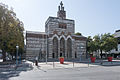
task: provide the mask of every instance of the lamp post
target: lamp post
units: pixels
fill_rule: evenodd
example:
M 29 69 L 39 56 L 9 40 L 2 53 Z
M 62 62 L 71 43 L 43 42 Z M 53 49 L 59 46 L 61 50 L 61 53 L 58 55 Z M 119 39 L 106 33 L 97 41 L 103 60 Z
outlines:
M 19 53 L 19 61 L 20 65 L 22 61 L 21 57 L 21 53 Z
M 84 47 L 83 46 L 79 46 L 80 52 L 80 61 L 82 61 L 82 53 L 83 55 L 82 50 Z
M 16 49 L 16 67 L 18 65 L 18 61 L 17 56 L 18 58 L 18 52 L 19 46 L 17 44 Z
M 42 43 L 40 43 L 41 47 L 40 45 L 39 55 L 38 60 L 42 59 L 41 58 L 42 50 Z
M 48 33 L 46 36 L 46 63 L 47 65 L 47 60 L 48 54 L 47 56 L 48 52 L 48 37 L 47 39 Z

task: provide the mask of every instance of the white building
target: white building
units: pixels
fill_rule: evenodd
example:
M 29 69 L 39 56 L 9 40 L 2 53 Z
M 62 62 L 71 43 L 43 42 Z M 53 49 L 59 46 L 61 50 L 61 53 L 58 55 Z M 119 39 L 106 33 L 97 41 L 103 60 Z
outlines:
M 117 51 L 120 52 L 120 30 L 116 30 L 116 32 L 114 34 L 115 38 L 119 39 L 118 40 L 118 47 Z

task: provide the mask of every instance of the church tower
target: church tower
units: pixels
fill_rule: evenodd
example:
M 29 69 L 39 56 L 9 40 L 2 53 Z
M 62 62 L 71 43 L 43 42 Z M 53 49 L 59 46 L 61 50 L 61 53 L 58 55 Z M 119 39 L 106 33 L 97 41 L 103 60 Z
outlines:
M 61 1 L 60 5 L 58 7 L 57 17 L 64 19 L 66 19 L 66 11 L 64 11 L 64 9 L 62 1 Z

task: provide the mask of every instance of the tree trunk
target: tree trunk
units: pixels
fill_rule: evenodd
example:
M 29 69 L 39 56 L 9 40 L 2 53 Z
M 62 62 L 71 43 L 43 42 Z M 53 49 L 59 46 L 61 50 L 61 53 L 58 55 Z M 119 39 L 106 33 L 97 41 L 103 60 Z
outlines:
M 6 53 L 3 49 L 2 52 L 3 58 L 3 62 L 7 61 L 6 60 Z
M 13 54 L 11 55 L 12 57 L 12 61 L 13 59 Z
M 100 52 L 101 51 L 97 50 L 98 52 L 98 56 L 100 59 L 101 55 L 100 57 Z
M 101 54 L 100 55 L 102 60 L 103 53 L 102 55 L 102 50 L 100 50 Z

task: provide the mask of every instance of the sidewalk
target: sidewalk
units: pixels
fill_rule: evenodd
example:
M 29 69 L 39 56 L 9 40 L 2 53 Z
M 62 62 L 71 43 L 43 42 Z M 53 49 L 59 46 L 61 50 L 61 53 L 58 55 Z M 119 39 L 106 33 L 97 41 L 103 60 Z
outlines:
M 9 71 L 20 70 L 24 69 L 22 70 L 26 69 L 27 66 L 27 68 L 32 67 L 29 62 L 28 64 L 26 61 L 22 61 L 22 64 L 18 64 L 16 68 L 16 64 L 14 63 L 8 63 L 4 62 L 0 64 L 0 73 L 2 71 L 6 71 L 11 70 Z
M 76 62 L 69 61 L 65 61 L 64 64 L 60 64 L 60 62 L 56 61 L 58 62 L 47 62 L 47 65 L 46 62 L 40 62 L 38 63 L 38 67 L 41 69 L 51 69 L 66 68 L 84 68 L 89 67 L 104 66 L 120 66 L 120 60 L 114 60 L 111 62 L 106 61 L 108 60 L 96 60 L 95 63 L 91 63 L 90 61 L 86 60 L 87 61 L 83 60 L 85 61 L 74 61 Z M 17 69 L 18 70 L 25 70 L 30 68 L 33 67 L 33 68 L 37 66 L 34 65 L 36 64 L 30 61 L 24 61 L 21 65 L 20 63 Z M 13 64 L 11 65 L 7 64 L 9 65 L 0 65 L 0 71 L 9 70 L 15 70 L 15 66 L 17 65 Z
M 60 64 L 60 62 L 47 62 L 47 65 L 46 62 L 40 62 L 38 63 L 38 67 L 41 69 L 53 69 L 66 68 L 83 68 L 90 67 L 103 66 L 120 66 L 120 60 L 113 60 L 113 62 L 109 62 L 106 60 L 100 61 L 102 60 L 96 60 L 96 62 L 94 63 L 89 62 L 91 61 L 84 61 L 78 62 L 80 61 L 76 62 L 69 62 L 65 61 L 64 64 Z M 33 62 L 28 61 L 26 62 L 30 64 L 34 67 L 36 67 L 35 64 L 31 63 Z M 101 63 L 102 61 L 102 65 Z
M 32 64 L 31 66 L 28 62 L 27 64 L 26 61 L 22 61 L 22 64 L 18 64 L 17 68 L 16 65 L 17 64 L 11 64 L 1 63 L 0 66 L 0 80 L 9 80 L 9 78 L 14 77 L 20 76 L 19 75 L 20 73 L 24 71 L 24 72 L 28 71 L 33 70 Z

